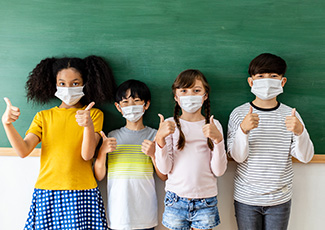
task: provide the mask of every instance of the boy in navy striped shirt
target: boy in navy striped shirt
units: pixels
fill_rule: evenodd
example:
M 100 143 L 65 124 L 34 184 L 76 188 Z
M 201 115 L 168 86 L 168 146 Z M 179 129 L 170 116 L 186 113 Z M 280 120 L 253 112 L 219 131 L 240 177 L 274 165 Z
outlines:
M 277 101 L 277 96 L 282 92 L 288 78 L 284 77 L 287 66 L 283 59 L 273 54 L 263 53 L 252 60 L 249 66 L 249 71 L 248 83 L 251 88 L 251 92 L 257 97 L 252 102 L 244 104 L 234 109 L 230 116 L 228 127 L 228 154 L 238 163 L 235 178 L 235 189 L 234 194 L 236 219 L 239 230 L 247 229 L 254 230 L 287 230 L 291 206 L 293 172 L 291 156 L 305 163 L 309 162 L 314 154 L 314 149 L 308 133 L 300 116 L 296 110 Z

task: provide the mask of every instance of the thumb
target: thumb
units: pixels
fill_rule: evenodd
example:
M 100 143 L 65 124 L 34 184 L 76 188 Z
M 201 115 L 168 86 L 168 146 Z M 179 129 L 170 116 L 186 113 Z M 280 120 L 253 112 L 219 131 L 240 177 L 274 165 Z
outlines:
M 162 114 L 158 114 L 158 115 L 160 118 L 160 123 L 164 122 L 164 116 Z
M 85 110 L 87 111 L 91 111 L 90 110 L 95 104 L 95 102 L 91 102 L 86 108 Z
M 211 115 L 210 120 L 210 124 L 214 124 L 214 119 L 213 121 L 214 115 Z
M 295 116 L 296 110 L 296 108 L 293 108 L 291 114 L 291 116 Z
M 254 107 L 250 106 L 248 114 L 252 114 L 253 110 L 253 108 Z
M 10 101 L 7 97 L 4 97 L 4 99 L 7 105 L 7 107 L 11 107 L 12 105 Z
M 107 139 L 107 138 L 104 132 L 102 131 L 100 131 L 100 135 L 102 136 L 103 140 Z

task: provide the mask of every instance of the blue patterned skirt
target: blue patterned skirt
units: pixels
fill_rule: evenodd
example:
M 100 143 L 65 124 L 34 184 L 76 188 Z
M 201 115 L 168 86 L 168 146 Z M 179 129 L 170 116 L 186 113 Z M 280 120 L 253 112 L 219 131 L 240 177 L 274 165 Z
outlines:
M 34 189 L 32 203 L 24 230 L 38 229 L 47 230 L 56 230 L 60 229 L 71 230 L 77 229 L 80 230 L 87 230 L 91 229 L 98 230 L 108 230 L 104 206 L 102 197 L 98 188 L 85 190 L 50 190 Z

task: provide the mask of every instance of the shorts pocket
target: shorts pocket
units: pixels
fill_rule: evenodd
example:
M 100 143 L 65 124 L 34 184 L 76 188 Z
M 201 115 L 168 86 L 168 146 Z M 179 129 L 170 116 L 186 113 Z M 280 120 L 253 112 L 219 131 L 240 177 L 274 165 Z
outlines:
M 164 201 L 165 206 L 170 207 L 174 205 L 177 200 L 178 196 L 175 193 L 168 191 L 167 190 Z
M 207 207 L 212 207 L 216 206 L 218 202 L 217 197 L 217 196 L 213 197 L 207 198 L 202 199 L 203 204 Z

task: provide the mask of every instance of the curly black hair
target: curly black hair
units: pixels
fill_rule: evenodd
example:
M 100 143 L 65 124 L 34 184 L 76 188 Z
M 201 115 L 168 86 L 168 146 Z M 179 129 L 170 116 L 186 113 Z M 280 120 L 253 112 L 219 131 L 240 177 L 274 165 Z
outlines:
M 73 68 L 77 70 L 81 75 L 84 83 L 84 87 L 83 91 L 85 95 L 80 101 L 83 105 L 86 105 L 93 101 L 96 103 L 113 102 L 114 100 L 116 89 L 116 85 L 112 71 L 105 60 L 98 56 L 92 55 L 83 59 L 79 58 L 71 58 L 67 57 L 61 58 L 49 58 L 43 59 L 30 73 L 26 85 L 27 97 L 28 101 L 33 101 L 40 104 L 44 104 L 48 102 L 53 98 L 55 98 L 56 86 L 56 79 L 58 72 L 64 69 Z

